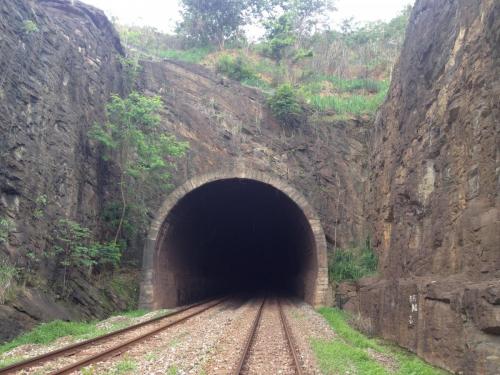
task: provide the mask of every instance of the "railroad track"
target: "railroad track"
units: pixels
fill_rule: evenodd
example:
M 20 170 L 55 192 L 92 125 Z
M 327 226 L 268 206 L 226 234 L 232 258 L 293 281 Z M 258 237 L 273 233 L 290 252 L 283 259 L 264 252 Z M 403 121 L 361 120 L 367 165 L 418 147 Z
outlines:
M 126 336 L 116 344 L 106 347 L 95 354 L 89 355 L 85 355 L 81 358 L 56 370 L 51 370 L 50 375 L 56 375 L 69 374 L 82 368 L 89 365 L 124 352 L 130 347 L 171 327 L 185 321 L 210 309 L 224 302 L 227 298 L 217 300 L 198 303 L 179 310 L 173 313 L 164 315 L 91 339 L 87 340 L 22 361 L 0 369 L 0 375 L 8 374 L 12 374 L 22 370 L 28 370 L 51 362 L 62 358 L 71 357 L 77 355 L 87 349 L 95 348 L 120 338 L 122 336 Z M 149 326 L 153 327 L 144 332 L 128 337 L 130 333 L 146 328 Z M 170 321 L 170 319 L 180 315 L 178 319 Z
M 268 304 L 268 300 L 264 299 L 263 300 L 259 307 L 255 318 L 253 322 L 248 336 L 245 343 L 242 353 L 233 373 L 233 375 L 239 375 L 248 373 L 246 366 L 252 353 L 252 348 L 256 343 L 256 338 L 259 327 L 262 323 L 263 313 L 266 303 Z M 292 335 L 289 324 L 285 315 L 280 301 L 277 298 L 276 302 L 279 312 L 279 319 L 288 350 L 292 360 L 290 365 L 294 368 L 290 368 L 290 373 L 293 373 L 297 375 L 302 375 L 303 373 L 301 364 L 299 360 L 299 354 Z M 279 338 L 276 337 L 273 339 L 277 340 Z

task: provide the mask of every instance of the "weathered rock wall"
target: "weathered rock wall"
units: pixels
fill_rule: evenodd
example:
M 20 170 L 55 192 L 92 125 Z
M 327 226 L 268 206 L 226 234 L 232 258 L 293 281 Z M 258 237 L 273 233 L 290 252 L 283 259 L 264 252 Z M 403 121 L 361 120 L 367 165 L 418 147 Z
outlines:
M 162 116 L 165 131 L 175 134 L 190 143 L 190 151 L 173 176 L 176 186 L 195 176 L 230 169 L 235 165 L 240 165 L 281 178 L 301 192 L 320 216 L 329 243 L 333 243 L 337 224 L 337 242 L 339 246 L 361 241 L 366 234 L 365 219 L 363 215 L 366 178 L 366 145 L 368 129 L 363 120 L 333 121 L 327 116 L 310 116 L 308 122 L 298 127 L 290 127 L 273 118 L 261 93 L 216 75 L 203 67 L 171 61 L 164 61 L 160 63 L 144 62 L 140 82 L 141 91 L 154 95 L 161 95 L 165 104 Z
M 380 255 L 380 279 L 363 280 L 358 287 L 358 299 L 349 300 L 347 307 L 371 319 L 377 332 L 445 368 L 470 374 L 497 374 L 500 367 L 500 239 L 499 212 L 500 170 L 500 2 L 493 0 L 420 0 L 415 4 L 400 59 L 394 73 L 388 99 L 379 112 L 373 131 L 370 161 L 370 188 L 367 211 L 376 247 Z
M 28 279 L 26 286 L 17 289 L 8 305 L 0 306 L 0 340 L 10 337 L 41 319 L 101 316 L 119 307 L 120 303 L 103 288 L 101 291 L 80 280 L 68 304 L 58 303 L 48 281 L 58 271 L 41 254 L 47 250 L 47 242 L 53 224 L 62 218 L 70 218 L 94 229 L 97 227 L 100 202 L 106 197 L 102 182 L 103 168 L 90 146 L 86 133 L 94 122 L 103 118 L 104 105 L 111 92 L 122 92 L 121 68 L 118 57 L 122 51 L 119 40 L 112 26 L 102 12 L 77 2 L 73 5 L 66 1 L 52 0 L 29 1 L 19 0 L 1 0 L 0 8 L 0 217 L 9 219 L 15 224 L 7 243 L 2 245 L 0 255 L 7 255 L 16 266 L 22 268 Z M 36 269 L 30 269 L 26 253 L 34 254 L 43 263 Z M 45 196 L 47 205 L 37 207 L 37 200 Z M 43 211 L 42 215 L 34 214 L 37 208 Z M 102 301 L 112 301 L 104 307 Z

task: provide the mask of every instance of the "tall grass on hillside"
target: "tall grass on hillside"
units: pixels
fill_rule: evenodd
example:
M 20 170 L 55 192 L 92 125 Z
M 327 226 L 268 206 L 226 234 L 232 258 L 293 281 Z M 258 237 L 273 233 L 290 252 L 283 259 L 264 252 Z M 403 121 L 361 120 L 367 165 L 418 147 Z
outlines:
M 212 49 L 208 47 L 204 47 L 202 48 L 194 48 L 183 50 L 171 49 L 161 50 L 157 50 L 156 53 L 157 57 L 161 58 L 165 58 L 197 64 L 201 63 L 212 51 Z

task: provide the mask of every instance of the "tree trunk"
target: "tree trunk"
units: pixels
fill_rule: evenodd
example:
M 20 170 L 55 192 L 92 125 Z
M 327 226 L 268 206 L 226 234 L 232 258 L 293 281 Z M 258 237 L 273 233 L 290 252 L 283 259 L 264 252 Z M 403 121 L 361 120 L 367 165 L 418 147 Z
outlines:
M 126 202 L 124 190 L 124 174 L 122 171 L 120 178 L 120 189 L 122 201 L 122 210 L 120 219 L 118 227 L 115 235 L 114 242 L 116 244 L 121 231 L 126 211 Z

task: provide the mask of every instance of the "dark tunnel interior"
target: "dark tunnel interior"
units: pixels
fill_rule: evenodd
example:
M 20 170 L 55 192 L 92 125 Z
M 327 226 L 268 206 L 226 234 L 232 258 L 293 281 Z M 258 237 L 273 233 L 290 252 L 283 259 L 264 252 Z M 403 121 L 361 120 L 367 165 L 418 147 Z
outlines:
M 162 292 L 162 305 L 166 307 L 194 302 L 200 299 L 218 295 L 237 293 L 252 294 L 291 294 L 304 299 L 305 290 L 314 276 L 315 261 L 314 238 L 308 221 L 300 208 L 287 195 L 268 184 L 248 179 L 226 179 L 208 183 L 188 193 L 172 209 L 166 219 L 166 227 L 158 256 L 157 269 L 159 288 Z

